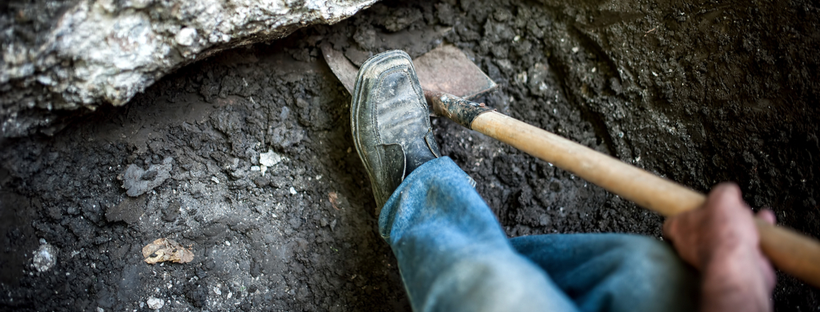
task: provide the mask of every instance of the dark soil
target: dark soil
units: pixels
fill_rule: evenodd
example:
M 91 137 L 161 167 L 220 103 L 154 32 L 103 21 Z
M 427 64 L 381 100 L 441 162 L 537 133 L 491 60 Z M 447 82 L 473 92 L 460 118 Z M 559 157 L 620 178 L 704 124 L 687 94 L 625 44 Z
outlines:
M 558 1 L 454 0 L 435 3 L 383 2 L 337 25 L 306 28 L 283 40 L 222 53 L 167 76 L 123 108 L 106 108 L 68 120 L 72 124 L 52 137 L 37 136 L 2 142 L 0 177 L 0 226 L 4 248 L 0 263 L 0 306 L 5 310 L 149 310 L 148 298 L 163 299 L 163 310 L 331 310 L 410 310 L 393 255 L 376 231 L 375 205 L 369 184 L 350 138 L 349 96 L 322 60 L 317 44 L 328 41 L 358 63 L 372 53 L 401 48 L 416 57 L 445 41 L 458 45 L 500 85 L 481 100 L 503 112 L 704 192 L 719 181 L 737 181 L 752 207 L 772 207 L 781 223 L 818 238 L 820 234 L 820 173 L 815 158 L 820 157 L 818 134 L 820 79 L 820 5 L 810 1 L 741 2 L 725 4 L 712 1 L 583 1 L 572 5 Z M 596 232 L 630 232 L 660 237 L 661 218 L 559 169 L 443 119 L 433 119 L 441 149 L 478 182 L 477 188 L 511 236 L 545 233 Z M 810 311 L 820 309 L 820 291 L 781 273 L 773 298 L 778 311 Z M 142 262 L 141 247 L 162 236 L 192 247 L 195 261 L 185 264 L 148 265 Z M 122 180 L 129 165 L 136 165 L 142 179 L 159 185 L 136 197 L 127 196 Z M 32 254 L 42 242 L 57 247 L 57 265 L 40 273 L 32 265 Z M 270 150 L 283 158 L 262 175 L 259 155 Z M 169 157 L 174 160 L 167 176 L 156 169 Z

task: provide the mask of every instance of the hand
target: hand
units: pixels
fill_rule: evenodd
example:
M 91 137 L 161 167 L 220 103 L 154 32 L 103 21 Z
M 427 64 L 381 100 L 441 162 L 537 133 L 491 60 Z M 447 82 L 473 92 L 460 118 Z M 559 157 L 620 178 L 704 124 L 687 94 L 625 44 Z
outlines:
M 742 199 L 738 186 L 732 183 L 722 183 L 714 188 L 701 208 L 683 213 L 670 218 L 664 223 L 664 236 L 671 241 L 681 257 L 703 273 L 702 301 L 704 310 L 712 310 L 763 311 L 772 309 L 768 300 L 775 283 L 775 275 L 770 263 L 760 250 L 759 245 L 760 241 L 751 210 Z M 776 221 L 774 214 L 768 210 L 761 210 L 757 215 L 762 219 L 772 224 Z

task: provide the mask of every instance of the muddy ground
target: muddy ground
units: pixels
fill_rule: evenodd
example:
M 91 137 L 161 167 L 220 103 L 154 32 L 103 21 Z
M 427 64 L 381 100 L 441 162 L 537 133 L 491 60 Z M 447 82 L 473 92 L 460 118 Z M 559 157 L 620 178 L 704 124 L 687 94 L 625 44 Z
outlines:
M 349 136 L 349 96 L 322 60 L 317 45 L 327 40 L 357 63 L 372 53 L 402 48 L 415 57 L 446 41 L 459 46 L 500 85 L 481 100 L 501 111 L 705 192 L 718 181 L 738 181 L 752 207 L 772 207 L 781 223 L 816 237 L 820 236 L 818 125 L 820 89 L 820 6 L 812 1 L 758 1 L 727 3 L 712 1 L 584 1 L 569 5 L 558 1 L 450 0 L 442 2 L 383 2 L 337 25 L 306 28 L 283 40 L 226 52 L 182 69 L 163 79 L 125 107 L 70 114 L 62 119 L 65 128 L 52 137 L 40 136 L 2 141 L 0 185 L 2 243 L 0 301 L 3 310 L 145 311 L 162 304 L 161 310 L 409 311 L 393 255 L 378 235 L 370 186 Z M 538 233 L 623 232 L 660 236 L 661 218 L 561 170 L 439 117 L 433 120 L 441 148 L 478 182 L 477 187 L 511 237 Z M 773 300 L 778 311 L 812 311 L 820 309 L 820 291 L 780 273 Z M 154 265 L 142 263 L 141 247 L 163 236 L 191 247 L 196 257 L 191 263 Z M 41 273 L 31 263 L 41 243 L 56 247 L 57 263 Z M 260 155 L 275 163 L 262 172 Z M 126 191 L 123 180 L 143 183 Z

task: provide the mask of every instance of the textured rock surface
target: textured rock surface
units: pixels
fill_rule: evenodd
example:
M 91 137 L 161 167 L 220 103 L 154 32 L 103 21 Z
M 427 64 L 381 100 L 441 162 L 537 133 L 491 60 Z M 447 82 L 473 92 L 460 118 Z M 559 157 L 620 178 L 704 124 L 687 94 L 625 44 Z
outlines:
M 170 172 L 173 165 L 173 158 L 168 157 L 163 160 L 161 164 L 152 164 L 145 170 L 134 164 L 129 165 L 123 175 L 123 183 L 122 187 L 127 190 L 127 194 L 132 197 L 137 197 L 149 191 L 162 184 L 166 179 L 170 177 Z
M 17 1 L 0 5 L 4 12 L 0 17 L 0 42 L 2 46 L 0 65 L 0 112 L 2 137 L 14 137 L 29 134 L 38 129 L 48 133 L 53 130 L 48 127 L 59 112 L 84 107 L 92 110 L 103 104 L 123 105 L 158 79 L 178 67 L 228 48 L 280 38 L 301 27 L 318 23 L 335 23 L 372 4 L 375 0 L 208 0 L 201 1 L 155 0 Z

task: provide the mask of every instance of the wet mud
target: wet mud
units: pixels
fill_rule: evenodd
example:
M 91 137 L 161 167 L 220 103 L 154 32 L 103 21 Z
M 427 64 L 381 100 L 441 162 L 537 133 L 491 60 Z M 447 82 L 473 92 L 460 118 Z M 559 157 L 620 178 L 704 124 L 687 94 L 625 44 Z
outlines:
M 321 59 L 319 44 L 329 42 L 356 64 L 381 51 L 401 48 L 416 57 L 446 41 L 463 49 L 500 87 L 479 100 L 505 113 L 704 192 L 719 181 L 736 181 L 752 208 L 771 207 L 781 223 L 818 238 L 820 234 L 820 209 L 818 205 L 818 120 L 820 18 L 817 3 L 806 1 L 722 3 L 713 2 L 585 1 L 569 4 L 557 1 L 460 0 L 437 2 L 382 2 L 337 25 L 305 28 L 280 41 L 227 51 L 184 68 L 158 82 L 126 106 L 65 116 L 66 127 L 54 135 L 5 140 L 0 155 L 0 228 L 4 251 L 0 261 L 0 306 L 4 310 L 148 311 L 161 305 L 161 310 L 292 311 L 408 311 L 409 306 L 393 255 L 376 230 L 375 206 L 367 177 L 353 147 L 349 123 L 349 96 Z M 510 237 L 543 233 L 626 232 L 660 237 L 661 218 L 564 171 L 439 117 L 432 119 L 442 153 L 451 157 L 477 181 L 477 187 Z M 820 309 L 820 291 L 781 273 L 773 298 L 777 311 L 810 311 Z M 141 247 L 159 238 L 169 238 L 194 251 L 192 263 L 144 264 Z M 57 262 L 47 268 L 40 250 L 52 250 Z

